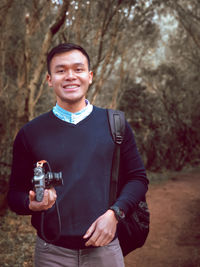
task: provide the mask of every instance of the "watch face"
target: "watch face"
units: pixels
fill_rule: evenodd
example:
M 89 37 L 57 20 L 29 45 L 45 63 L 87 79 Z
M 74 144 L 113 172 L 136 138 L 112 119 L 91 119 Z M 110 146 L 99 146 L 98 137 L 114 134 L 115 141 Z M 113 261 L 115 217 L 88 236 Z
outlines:
M 120 209 L 119 210 L 119 215 L 121 218 L 122 220 L 125 216 L 124 212 Z

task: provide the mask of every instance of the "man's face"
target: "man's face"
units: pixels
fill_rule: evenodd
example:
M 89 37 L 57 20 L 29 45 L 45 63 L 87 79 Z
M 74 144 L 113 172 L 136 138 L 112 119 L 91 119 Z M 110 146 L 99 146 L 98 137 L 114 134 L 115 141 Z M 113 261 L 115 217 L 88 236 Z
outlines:
M 85 97 L 89 86 L 92 82 L 93 73 L 88 69 L 88 62 L 86 57 L 78 50 L 71 50 L 73 51 L 66 52 L 59 54 L 55 55 L 52 59 L 50 66 L 51 74 L 47 74 L 47 78 L 49 86 L 53 88 L 57 97 L 57 101 L 58 105 L 65 109 L 71 109 L 77 111 L 81 109 L 85 106 Z

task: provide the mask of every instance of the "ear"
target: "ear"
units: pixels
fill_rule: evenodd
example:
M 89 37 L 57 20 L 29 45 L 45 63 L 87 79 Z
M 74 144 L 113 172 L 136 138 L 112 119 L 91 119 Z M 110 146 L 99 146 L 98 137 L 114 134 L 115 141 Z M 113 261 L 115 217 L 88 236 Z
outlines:
M 52 84 L 51 75 L 49 74 L 47 74 L 46 79 L 50 88 L 51 87 L 54 86 Z
M 93 76 L 93 72 L 91 71 L 89 71 L 89 84 L 92 84 Z

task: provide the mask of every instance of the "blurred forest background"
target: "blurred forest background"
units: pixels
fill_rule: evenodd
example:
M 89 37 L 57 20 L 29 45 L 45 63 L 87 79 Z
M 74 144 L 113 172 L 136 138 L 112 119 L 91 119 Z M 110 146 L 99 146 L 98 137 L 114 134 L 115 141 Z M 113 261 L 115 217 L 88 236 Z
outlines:
M 36 116 L 51 109 L 55 102 L 55 97 L 52 90 L 46 85 L 46 54 L 52 47 L 61 42 L 74 42 L 79 44 L 87 50 L 91 58 L 94 75 L 94 81 L 88 93 L 89 100 L 96 105 L 124 110 L 127 118 L 135 133 L 138 146 L 146 167 L 148 171 L 155 172 L 166 170 L 180 171 L 186 165 L 194 166 L 200 164 L 200 74 L 200 0 L 78 0 L 0 0 L 0 107 L 0 186 L 1 194 L 0 205 L 3 205 L 3 197 L 6 193 L 12 157 L 12 146 L 14 138 L 20 127 Z

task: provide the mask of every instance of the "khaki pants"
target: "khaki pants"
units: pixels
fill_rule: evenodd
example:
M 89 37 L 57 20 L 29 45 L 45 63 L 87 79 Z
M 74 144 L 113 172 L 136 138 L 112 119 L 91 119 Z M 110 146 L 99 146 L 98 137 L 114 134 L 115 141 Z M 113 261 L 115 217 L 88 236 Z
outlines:
M 124 267 L 124 261 L 121 249 L 119 243 L 118 239 L 113 240 L 111 243 L 106 246 L 102 247 L 74 250 L 68 249 L 50 244 L 37 237 L 35 251 L 35 267 L 94 267 Z

